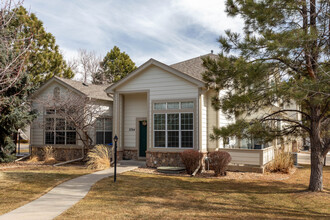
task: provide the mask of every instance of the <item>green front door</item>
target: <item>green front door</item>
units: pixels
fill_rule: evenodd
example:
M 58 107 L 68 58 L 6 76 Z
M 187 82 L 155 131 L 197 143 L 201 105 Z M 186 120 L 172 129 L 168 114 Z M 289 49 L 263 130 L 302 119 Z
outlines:
M 139 157 L 146 157 L 147 143 L 147 127 L 146 123 L 142 124 L 144 123 L 141 121 L 139 121 Z

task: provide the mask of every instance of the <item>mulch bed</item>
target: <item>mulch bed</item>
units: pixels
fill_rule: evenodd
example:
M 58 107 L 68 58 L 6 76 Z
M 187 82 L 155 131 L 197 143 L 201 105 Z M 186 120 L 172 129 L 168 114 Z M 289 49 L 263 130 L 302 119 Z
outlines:
M 215 177 L 214 175 L 214 171 L 210 170 L 202 173 L 197 174 L 195 177 L 207 178 L 218 179 L 222 179 L 243 180 L 278 180 L 276 181 L 288 179 L 296 170 L 296 168 L 292 168 L 289 174 L 279 173 L 272 173 L 266 172 L 263 174 L 259 173 L 245 172 L 231 172 L 227 171 L 227 175 L 225 176 L 221 176 Z M 175 176 L 190 177 L 190 175 L 185 172 L 176 174 L 166 174 L 158 172 L 155 168 L 138 168 L 134 170 L 136 172 L 152 174 L 159 175 L 171 176 Z

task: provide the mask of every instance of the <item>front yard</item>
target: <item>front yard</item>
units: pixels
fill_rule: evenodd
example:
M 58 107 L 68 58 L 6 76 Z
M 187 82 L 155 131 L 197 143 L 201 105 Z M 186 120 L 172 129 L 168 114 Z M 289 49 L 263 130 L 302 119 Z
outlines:
M 271 179 L 266 173 L 263 178 L 257 175 L 255 179 L 251 174 L 229 173 L 229 178 L 194 178 L 188 177 L 159 175 L 137 172 L 130 172 L 120 175 L 117 179 L 117 183 L 113 184 L 113 178 L 107 178 L 95 184 L 86 197 L 74 206 L 61 215 L 56 219 L 204 219 L 227 218 L 247 218 L 251 219 L 280 218 L 304 219 L 315 218 L 330 218 L 330 166 L 324 169 L 324 185 L 325 191 L 321 193 L 312 193 L 304 191 L 308 187 L 309 175 L 309 167 L 297 170 L 292 176 L 271 174 Z M 247 175 L 249 178 L 230 178 L 230 176 L 241 176 Z
M 33 165 L 23 162 L 21 163 L 3 164 L 0 167 L 0 215 L 10 211 L 23 205 L 43 195 L 57 185 L 64 181 L 92 172 L 84 167 L 78 166 L 56 167 L 43 165 Z

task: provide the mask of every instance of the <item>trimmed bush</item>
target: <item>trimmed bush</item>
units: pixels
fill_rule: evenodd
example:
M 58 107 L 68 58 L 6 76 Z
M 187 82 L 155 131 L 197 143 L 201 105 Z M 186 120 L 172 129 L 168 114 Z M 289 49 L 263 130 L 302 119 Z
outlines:
M 232 158 L 231 157 L 229 153 L 224 151 L 214 151 L 209 154 L 211 168 L 212 166 L 213 170 L 214 168 L 215 176 L 220 176 L 218 175 L 225 176 L 226 174 L 226 170 Z
M 293 166 L 294 165 L 292 155 L 291 156 L 290 152 L 286 152 L 285 153 L 284 148 L 283 148 L 275 151 L 275 155 L 274 160 L 269 163 L 266 167 L 266 170 L 270 172 L 274 172 L 289 173 L 290 170 Z
M 191 175 L 198 167 L 202 158 L 203 154 L 199 152 L 196 150 L 186 150 L 182 152 L 181 155 L 180 155 L 184 165 L 186 165 L 185 166 L 187 173 Z
M 90 169 L 105 169 L 110 167 L 111 150 L 109 147 L 102 145 L 96 145 L 92 150 L 88 152 L 87 157 L 87 167 Z

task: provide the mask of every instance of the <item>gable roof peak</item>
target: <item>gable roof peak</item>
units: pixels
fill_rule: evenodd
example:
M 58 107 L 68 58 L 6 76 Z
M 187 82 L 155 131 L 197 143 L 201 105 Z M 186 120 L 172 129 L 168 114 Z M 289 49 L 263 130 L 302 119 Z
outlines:
M 102 85 L 88 84 L 78 81 L 71 79 L 64 78 L 57 76 L 53 76 L 52 78 L 48 80 L 35 92 L 33 96 L 36 95 L 40 92 L 45 88 L 47 88 L 47 84 L 48 85 L 54 81 L 68 87 L 73 90 L 78 92 L 81 94 L 85 95 L 90 98 L 95 99 L 104 100 L 108 100 L 112 101 L 112 97 L 108 95 L 105 91 L 105 89 L 110 85 Z
M 204 58 L 209 57 L 213 59 L 217 59 L 218 57 L 218 55 L 212 53 L 208 53 L 208 54 L 203 55 L 193 58 L 183 61 L 171 65 L 169 66 L 180 71 L 181 72 L 185 73 L 185 74 L 195 78 L 201 81 L 204 81 L 203 78 L 202 74 L 206 71 L 206 69 L 203 65 L 203 61 L 202 58 Z

